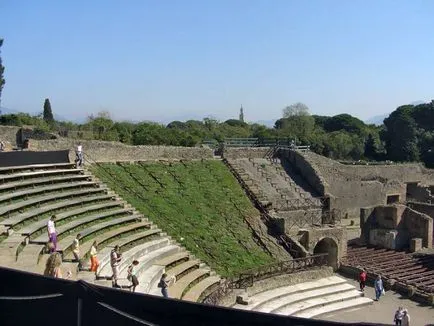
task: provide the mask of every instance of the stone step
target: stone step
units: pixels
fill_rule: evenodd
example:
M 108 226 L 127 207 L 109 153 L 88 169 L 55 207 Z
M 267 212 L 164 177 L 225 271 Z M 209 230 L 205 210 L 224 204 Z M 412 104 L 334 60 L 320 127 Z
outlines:
M 144 220 L 140 222 L 117 227 L 119 228 L 109 230 L 105 232 L 92 237 L 90 240 L 80 244 L 80 248 L 81 256 L 83 257 L 89 253 L 92 245 L 95 240 L 98 245 L 98 251 L 105 247 L 100 247 L 99 244 L 105 242 L 110 241 L 114 241 L 123 235 L 123 234 L 140 228 L 149 227 L 150 223 L 151 222 Z M 145 233 L 148 231 L 140 231 Z
M 189 254 L 188 252 L 184 250 L 168 257 L 159 260 L 155 263 L 156 265 L 167 266 L 173 264 L 181 260 L 187 259 L 189 258 Z
M 137 246 L 123 253 L 122 254 L 121 267 L 120 265 L 119 269 L 126 268 L 133 260 L 154 250 L 161 248 L 170 244 L 170 238 L 163 238 L 151 241 Z M 99 277 L 112 277 L 112 272 L 110 264 L 110 253 L 113 248 L 105 248 L 98 253 L 98 259 L 100 263 L 97 273 Z
M 196 266 L 197 266 L 198 268 L 201 263 L 199 260 L 193 259 L 191 259 L 178 265 L 168 270 L 166 270 L 166 273 L 170 276 L 175 276 L 177 279 L 179 274 L 180 275 L 184 273 L 188 270 Z
M 311 298 L 307 298 L 306 300 L 291 304 L 285 306 L 271 312 L 278 314 L 298 316 L 304 312 L 305 313 L 330 304 L 338 302 L 342 302 L 358 298 L 362 295 L 360 291 L 354 289 L 354 290 L 345 292 L 327 295 L 310 299 Z
M 199 278 L 204 276 L 210 273 L 209 269 L 199 268 L 189 273 L 178 280 L 176 280 L 175 284 L 169 287 L 169 296 L 173 298 L 181 299 L 181 297 L 185 289 L 193 282 Z
M 10 192 L 4 195 L 0 196 L 0 202 L 4 202 L 10 200 L 17 199 L 15 198 L 25 197 L 41 193 L 50 192 L 57 190 L 61 191 L 64 189 L 78 188 L 87 187 L 94 187 L 98 184 L 92 181 L 80 181 L 82 182 L 66 183 L 61 183 L 48 186 L 32 188 L 24 189 L 26 190 Z
M 139 257 L 134 258 L 139 262 L 136 268 L 136 275 L 139 281 L 143 280 L 143 276 L 148 268 L 154 264 L 156 260 L 169 256 L 179 251 L 181 249 L 175 245 L 168 245 L 161 248 L 157 249 Z M 128 266 L 124 264 L 125 268 L 120 268 L 120 278 L 127 278 L 127 268 Z
M 158 296 L 162 296 L 161 289 L 157 287 L 157 285 L 161 277 L 164 272 L 164 266 L 154 264 L 148 268 L 141 276 L 141 280 L 139 280 L 139 285 L 136 289 L 136 292 L 147 293 Z
M 36 206 L 42 203 L 55 200 L 72 197 L 71 199 L 75 197 L 81 197 L 87 195 L 102 193 L 106 193 L 107 189 L 101 187 L 99 188 L 93 188 L 76 190 L 72 191 L 62 192 L 53 193 L 48 195 L 37 197 L 33 197 L 28 200 L 19 201 L 19 202 L 8 205 L 4 205 L 0 210 L 0 216 L 8 214 L 30 206 Z M 5 225 L 3 220 L 0 224 Z
M 356 289 L 350 284 L 346 283 L 342 283 L 312 290 L 295 293 L 280 297 L 276 299 L 272 299 L 268 301 L 264 304 L 256 308 L 255 310 L 263 312 L 273 312 L 277 310 L 282 309 L 289 305 L 298 307 L 297 305 L 301 302 L 312 299 L 325 296 L 343 293 L 349 291 L 353 291 Z M 357 293 L 359 296 L 360 294 L 358 291 Z
M 9 190 L 26 187 L 29 188 L 36 187 L 34 186 L 44 184 L 51 183 L 55 183 L 60 181 L 64 181 L 75 182 L 78 180 L 86 180 L 90 179 L 90 175 L 76 174 L 70 174 L 72 175 L 54 177 L 42 178 L 31 178 L 25 181 L 9 182 L 0 185 L 0 191 Z
M 255 310 L 268 301 L 272 299 L 274 300 L 290 294 L 300 293 L 311 290 L 325 288 L 329 286 L 341 284 L 345 284 L 346 280 L 340 277 L 336 276 L 331 276 L 329 277 L 323 278 L 312 281 L 300 283 L 300 284 L 284 286 L 258 293 L 250 298 L 252 303 L 247 306 L 243 305 L 234 305 L 234 309 L 235 308 L 246 310 Z
M 57 235 L 58 239 L 63 233 L 67 233 L 71 230 L 83 225 L 100 220 L 102 220 L 101 223 L 105 222 L 105 219 L 119 215 L 123 215 L 127 214 L 132 215 L 132 209 L 127 209 L 121 208 L 123 209 L 118 209 L 106 212 L 96 214 L 88 216 L 83 218 L 75 219 L 69 223 L 63 224 L 56 228 Z M 32 243 L 38 243 L 43 244 L 47 242 L 47 234 L 44 233 L 34 239 L 29 240 Z M 139 216 L 134 217 L 139 219 Z
M 332 303 L 321 307 L 317 307 L 310 309 L 304 311 L 293 316 L 305 318 L 310 318 L 324 314 L 353 308 L 359 308 L 363 306 L 369 305 L 373 303 L 371 299 L 364 297 L 360 297 L 349 300 L 338 302 Z
M 119 240 L 120 241 L 119 246 L 121 247 L 139 239 L 147 237 L 151 235 L 158 234 L 162 230 L 156 229 L 149 230 L 130 235 L 126 237 Z M 75 238 L 77 234 L 72 234 L 67 237 L 63 239 L 59 242 L 59 246 L 64 254 L 64 258 L 73 258 L 72 249 L 72 245 Z M 80 232 L 82 238 L 87 238 L 94 233 L 99 232 L 107 226 L 102 223 L 97 224 Z M 93 242 L 96 241 L 93 237 L 90 239 L 88 239 L 80 244 L 81 257 L 89 251 L 91 247 Z M 152 223 L 145 221 L 140 221 L 141 225 L 150 227 Z M 111 226 L 116 222 L 108 224 Z
M 217 276 L 211 276 L 202 280 L 196 284 L 190 289 L 187 292 L 183 297 L 183 300 L 195 302 L 197 302 L 201 295 L 209 288 L 214 285 L 219 283 L 221 279 Z
M 57 163 L 55 164 L 38 164 L 28 165 L 16 166 L 4 167 L 0 167 L 0 174 L 7 176 L 8 175 L 13 174 L 11 173 L 17 171 L 32 170 L 30 171 L 39 170 L 45 170 L 62 169 L 66 169 L 74 171 L 81 170 L 83 169 L 75 169 L 73 163 Z
M 56 223 L 64 219 L 72 216 L 76 216 L 85 213 L 103 209 L 107 209 L 115 207 L 122 206 L 122 202 L 116 201 L 110 201 L 105 203 L 87 206 L 81 207 L 77 209 L 70 210 L 64 213 L 56 214 Z M 39 231 L 44 228 L 46 228 L 47 220 L 41 220 L 34 223 L 30 224 L 23 228 L 14 232 L 21 234 L 29 236 L 34 233 Z
M 77 199 L 72 199 L 66 200 L 53 204 L 45 205 L 38 207 L 34 207 L 29 211 L 21 214 L 17 214 L 11 217 L 0 222 L 2 224 L 8 226 L 13 226 L 22 222 L 28 219 L 36 217 L 47 213 L 53 211 L 77 205 L 88 203 L 95 201 L 111 200 L 114 196 L 106 195 L 100 195 L 96 196 L 89 196 Z

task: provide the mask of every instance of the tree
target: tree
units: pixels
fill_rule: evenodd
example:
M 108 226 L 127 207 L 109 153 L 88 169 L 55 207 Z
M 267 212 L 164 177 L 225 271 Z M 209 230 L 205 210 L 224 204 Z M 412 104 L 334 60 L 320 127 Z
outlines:
M 299 102 L 288 106 L 283 109 L 283 117 L 285 118 L 289 118 L 293 116 L 310 116 L 309 109 L 305 104 Z
M 372 134 L 370 133 L 365 143 L 364 155 L 366 158 L 375 160 L 377 157 L 377 151 L 378 151 L 376 143 L 374 138 Z
M 2 64 L 1 53 L 1 47 L 3 43 L 3 39 L 0 39 L 0 105 L 1 103 L 1 98 L 2 90 L 5 84 L 4 73 L 5 68 Z
M 50 123 L 54 122 L 54 119 L 52 111 L 50 102 L 48 98 L 46 98 L 44 102 L 43 113 L 43 119 L 45 122 Z

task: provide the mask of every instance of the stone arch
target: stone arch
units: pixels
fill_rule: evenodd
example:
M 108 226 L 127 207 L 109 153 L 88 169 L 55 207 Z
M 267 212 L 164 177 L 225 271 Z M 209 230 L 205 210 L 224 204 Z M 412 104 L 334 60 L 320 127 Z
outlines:
M 334 270 L 337 270 L 338 266 L 338 241 L 335 239 L 331 237 L 322 237 L 317 243 L 314 248 L 313 253 L 316 254 L 327 253 L 328 255 L 328 262 L 329 266 L 332 266 Z

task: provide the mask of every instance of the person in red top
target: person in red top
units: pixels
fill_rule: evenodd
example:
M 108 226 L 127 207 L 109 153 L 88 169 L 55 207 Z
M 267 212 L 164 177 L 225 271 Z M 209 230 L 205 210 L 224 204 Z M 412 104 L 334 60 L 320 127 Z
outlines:
M 365 270 L 363 268 L 359 276 L 359 278 L 360 289 L 363 293 L 364 291 L 364 287 L 365 289 L 367 275 Z

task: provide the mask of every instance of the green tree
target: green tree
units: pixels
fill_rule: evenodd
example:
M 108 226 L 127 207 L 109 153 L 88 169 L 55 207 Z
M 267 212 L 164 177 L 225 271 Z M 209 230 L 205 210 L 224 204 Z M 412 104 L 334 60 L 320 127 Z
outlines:
M 309 142 L 309 139 L 314 130 L 315 126 L 315 119 L 310 115 L 308 107 L 302 103 L 296 103 L 283 109 L 283 118 L 276 121 L 275 123 L 275 127 L 278 131 L 279 137 L 286 137 L 295 138 L 298 143 L 305 143 Z
M 374 160 L 377 158 L 377 152 L 378 150 L 375 139 L 371 133 L 370 133 L 367 138 L 365 144 L 364 152 L 364 156 L 369 159 Z
M 4 73 L 5 68 L 2 64 L 1 53 L 1 47 L 3 44 L 3 39 L 0 39 L 0 105 L 1 103 L 1 98 L 2 90 L 5 84 Z
M 43 111 L 43 120 L 49 124 L 54 122 L 54 117 L 52 111 L 50 102 L 48 98 L 46 98 L 44 102 Z

